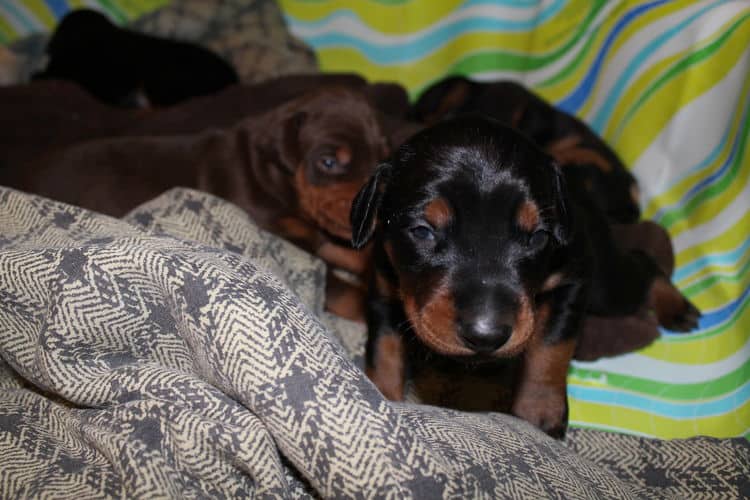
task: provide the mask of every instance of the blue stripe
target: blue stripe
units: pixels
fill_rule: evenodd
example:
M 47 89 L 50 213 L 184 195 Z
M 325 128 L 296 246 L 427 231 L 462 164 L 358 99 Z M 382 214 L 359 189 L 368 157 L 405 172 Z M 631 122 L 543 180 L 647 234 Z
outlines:
M 63 17 L 70 10 L 70 6 L 68 4 L 66 0 L 45 0 L 45 2 L 56 18 L 59 19 Z
M 615 39 L 624 28 L 639 16 L 660 5 L 667 3 L 670 0 L 658 0 L 638 7 L 624 14 L 607 36 L 605 41 L 597 55 L 591 68 L 584 78 L 581 84 L 570 94 L 556 104 L 562 110 L 571 114 L 575 114 L 580 108 L 585 100 L 590 95 L 591 90 L 600 70 L 604 59 Z
M 672 402 L 655 399 L 644 395 L 617 392 L 612 390 L 578 386 L 572 384 L 568 384 L 568 393 L 570 397 L 583 402 L 623 407 L 646 412 L 659 416 L 675 419 L 688 419 L 703 418 L 728 414 L 750 401 L 750 382 L 747 382 L 734 392 L 711 401 L 691 402 Z
M 423 58 L 463 34 L 484 31 L 490 32 L 507 31 L 529 31 L 542 24 L 555 15 L 565 6 L 565 0 L 557 0 L 533 19 L 522 21 L 476 17 L 454 21 L 408 43 L 396 40 L 386 41 L 387 45 L 378 45 L 350 35 L 334 31 L 305 38 L 305 42 L 317 50 L 322 48 L 339 47 L 354 48 L 361 52 L 366 58 L 376 64 L 385 65 L 403 64 Z M 297 27 L 320 27 L 337 19 L 344 18 L 359 22 L 359 18 L 350 10 L 334 13 L 324 20 L 310 23 L 306 23 L 287 16 L 287 20 L 294 32 Z
M 709 312 L 704 312 L 700 319 L 698 328 L 701 332 L 696 331 L 691 333 L 696 334 L 701 333 L 706 330 L 714 329 L 721 326 L 732 319 L 746 304 L 745 303 L 750 295 L 750 287 L 745 289 L 738 298 L 719 308 Z M 684 337 L 686 333 L 672 332 L 665 329 L 660 329 L 665 336 L 677 336 Z
M 731 168 L 739 149 L 741 142 L 741 134 L 747 133 L 746 129 L 740 129 L 736 135 L 731 147 L 729 155 L 725 161 L 717 171 L 703 178 L 685 193 L 677 203 L 661 209 L 655 214 L 654 219 L 658 221 L 662 219 L 666 213 L 683 208 L 687 203 L 699 193 L 709 187 L 713 183 L 718 181 Z M 750 109 L 750 104 L 746 109 L 745 115 Z
M 679 282 L 684 280 L 708 266 L 729 266 L 738 264 L 750 248 L 750 239 L 746 239 L 743 243 L 733 250 L 721 253 L 714 253 L 704 255 L 687 264 L 680 267 L 675 271 L 672 278 L 674 282 Z
M 601 133 L 604 127 L 620 97 L 625 90 L 629 82 L 635 75 L 639 66 L 660 47 L 675 36 L 682 30 L 709 11 L 726 2 L 726 0 L 719 0 L 719 1 L 702 9 L 677 25 L 657 37 L 644 47 L 631 61 L 624 70 L 614 87 L 609 92 L 606 100 L 594 119 L 591 123 L 592 128 Z

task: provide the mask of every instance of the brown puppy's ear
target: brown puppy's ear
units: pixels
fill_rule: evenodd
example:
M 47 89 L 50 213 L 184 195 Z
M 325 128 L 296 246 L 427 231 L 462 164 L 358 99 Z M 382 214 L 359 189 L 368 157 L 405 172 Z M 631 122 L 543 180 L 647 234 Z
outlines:
M 353 201 L 350 214 L 350 218 L 352 229 L 352 246 L 356 249 L 363 247 L 371 238 L 375 230 L 377 214 L 382 200 L 385 182 L 391 167 L 389 163 L 383 163 L 377 167 L 376 171 L 365 185 L 359 191 Z
M 552 160 L 551 165 L 555 174 L 555 203 L 558 221 L 553 233 L 559 244 L 564 245 L 568 243 L 572 223 L 568 205 L 569 196 L 564 175 L 558 163 Z
M 300 146 L 299 134 L 301 129 L 307 118 L 307 113 L 303 110 L 289 109 L 281 116 L 281 135 L 278 139 L 279 143 L 277 151 L 284 167 L 291 173 L 295 172 L 302 159 L 302 152 Z

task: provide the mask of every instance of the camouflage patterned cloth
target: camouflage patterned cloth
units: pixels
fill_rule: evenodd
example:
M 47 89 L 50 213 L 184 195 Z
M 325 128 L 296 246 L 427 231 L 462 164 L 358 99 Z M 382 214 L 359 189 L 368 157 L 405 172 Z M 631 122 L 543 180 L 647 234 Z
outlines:
M 313 50 L 292 35 L 288 30 L 281 10 L 275 0 L 175 0 L 169 4 L 130 23 L 129 28 L 152 35 L 192 42 L 212 50 L 233 65 L 243 83 L 252 83 L 291 73 L 310 73 L 319 71 Z
M 668 442 L 575 429 L 565 443 L 554 441 L 520 420 L 497 414 L 471 414 L 412 404 L 387 403 L 357 366 L 362 350 L 362 329 L 322 314 L 324 269 L 320 261 L 257 228 L 239 208 L 204 193 L 179 189 L 170 191 L 119 220 L 0 187 L 0 498 L 206 498 L 238 497 L 539 498 L 734 498 L 749 494 L 750 454 L 747 441 L 700 438 Z

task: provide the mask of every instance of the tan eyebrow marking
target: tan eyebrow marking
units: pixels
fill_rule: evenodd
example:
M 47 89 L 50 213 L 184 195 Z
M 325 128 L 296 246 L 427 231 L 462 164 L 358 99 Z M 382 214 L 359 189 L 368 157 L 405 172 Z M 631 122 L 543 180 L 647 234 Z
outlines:
M 450 206 L 446 200 L 442 198 L 435 198 L 427 204 L 424 210 L 424 217 L 433 227 L 438 228 L 444 227 L 453 219 L 453 212 Z
M 540 219 L 539 209 L 535 203 L 527 200 L 521 203 L 517 213 L 517 220 L 519 227 L 527 231 L 532 231 L 539 225 Z

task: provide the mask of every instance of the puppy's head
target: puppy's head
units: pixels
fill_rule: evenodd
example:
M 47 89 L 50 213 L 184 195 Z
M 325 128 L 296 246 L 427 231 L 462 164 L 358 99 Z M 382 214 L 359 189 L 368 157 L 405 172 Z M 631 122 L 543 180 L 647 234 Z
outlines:
M 362 93 L 341 87 L 329 87 L 308 93 L 288 103 L 275 113 L 276 117 L 273 134 L 280 163 L 293 178 L 293 192 L 302 215 L 330 234 L 347 240 L 351 238 L 351 229 L 349 217 L 351 203 L 358 190 L 371 174 L 376 164 L 388 155 L 387 141 L 382 132 L 374 108 Z
M 536 314 L 535 296 L 557 285 L 556 256 L 568 245 L 570 226 L 566 204 L 567 195 L 561 174 L 551 159 L 521 134 L 493 120 L 476 116 L 465 116 L 443 122 L 419 133 L 400 147 L 386 163 L 382 164 L 356 197 L 352 207 L 353 245 L 359 248 L 377 232 L 378 245 L 382 245 L 398 280 L 398 292 L 413 330 L 421 340 L 434 350 L 449 355 L 512 356 L 522 351 L 533 333 Z

